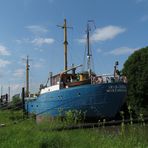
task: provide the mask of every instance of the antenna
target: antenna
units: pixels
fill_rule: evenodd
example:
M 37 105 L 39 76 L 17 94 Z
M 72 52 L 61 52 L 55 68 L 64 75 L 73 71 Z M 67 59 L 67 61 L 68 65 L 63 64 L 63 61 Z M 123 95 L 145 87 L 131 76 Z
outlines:
M 64 29 L 64 69 L 66 72 L 67 68 L 67 64 L 68 66 L 67 61 L 67 47 L 68 43 L 67 38 L 67 28 L 71 28 L 72 30 L 72 27 L 67 27 L 67 23 L 65 18 L 64 20 L 64 25 L 63 26 L 59 25 L 56 25 L 59 27 L 63 29 Z

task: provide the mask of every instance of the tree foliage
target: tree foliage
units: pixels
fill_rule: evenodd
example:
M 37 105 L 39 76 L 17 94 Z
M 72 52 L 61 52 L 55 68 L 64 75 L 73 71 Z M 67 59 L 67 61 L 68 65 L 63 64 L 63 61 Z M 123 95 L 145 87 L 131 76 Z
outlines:
M 12 99 L 12 105 L 13 107 L 11 108 L 17 110 L 22 108 L 22 101 L 19 95 L 20 94 L 17 94 L 13 96 Z
M 17 104 L 17 103 L 21 102 L 21 99 L 19 95 L 16 95 L 12 97 L 12 102 L 13 104 Z
M 148 47 L 146 47 L 141 49 L 140 49 L 132 54 L 127 60 L 124 65 L 123 72 L 123 74 L 127 76 L 128 82 L 128 90 L 127 103 L 130 104 L 135 111 L 140 111 L 141 108 L 143 108 L 147 109 L 148 105 Z

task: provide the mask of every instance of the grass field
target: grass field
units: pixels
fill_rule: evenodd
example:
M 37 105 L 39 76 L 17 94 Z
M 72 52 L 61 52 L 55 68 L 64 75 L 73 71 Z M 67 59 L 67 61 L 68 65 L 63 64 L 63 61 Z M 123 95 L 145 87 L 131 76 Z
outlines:
M 148 125 L 142 126 L 141 124 L 121 126 L 115 127 L 103 127 L 88 129 L 82 129 L 62 131 L 51 131 L 52 124 L 54 124 L 55 123 L 46 124 L 48 123 L 37 125 L 33 119 L 21 120 L 22 116 L 22 113 L 20 112 L 0 111 L 0 124 L 5 124 L 5 126 L 4 127 L 0 127 L 0 148 L 48 148 L 46 147 L 53 148 L 148 148 Z

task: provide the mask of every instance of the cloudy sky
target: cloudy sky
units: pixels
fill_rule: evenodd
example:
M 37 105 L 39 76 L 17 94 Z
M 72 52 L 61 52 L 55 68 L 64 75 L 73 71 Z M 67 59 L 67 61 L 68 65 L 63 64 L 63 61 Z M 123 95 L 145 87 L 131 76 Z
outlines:
M 86 46 L 85 41 L 85 35 L 87 20 L 94 20 L 94 23 L 91 23 L 91 47 L 93 55 L 95 72 L 99 74 L 109 73 L 113 73 L 113 66 L 115 61 L 118 60 L 120 64 L 119 68 L 122 68 L 124 63 L 130 54 L 139 49 L 148 45 L 148 0 L 74 0 L 0 0 L 0 78 L 0 84 L 3 94 L 7 92 L 9 85 L 11 88 L 11 94 L 20 93 L 21 87 L 25 86 L 25 59 L 28 54 L 30 59 L 30 87 L 32 92 L 37 91 L 41 83 L 46 83 L 49 72 L 57 73 L 63 70 L 63 30 L 57 27 L 57 25 L 63 25 L 63 19 L 66 18 L 68 26 L 74 27 L 72 29 L 68 29 L 68 63 L 69 67 L 73 62 L 75 65 L 84 63 L 84 55 Z

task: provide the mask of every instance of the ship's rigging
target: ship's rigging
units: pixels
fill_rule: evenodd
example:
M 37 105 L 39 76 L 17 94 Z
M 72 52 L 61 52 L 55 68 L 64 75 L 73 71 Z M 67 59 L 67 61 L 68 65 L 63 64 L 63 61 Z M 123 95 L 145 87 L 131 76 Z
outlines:
M 83 68 L 84 70 L 82 71 L 87 71 L 90 77 L 92 75 L 90 74 L 94 71 L 93 56 L 92 55 L 91 42 L 90 43 L 91 39 L 90 35 L 91 29 L 91 24 L 95 25 L 94 26 L 94 29 L 95 27 L 96 29 L 95 24 L 93 20 L 88 20 L 86 30 L 86 49 L 85 50 L 87 51 L 85 51 Z

